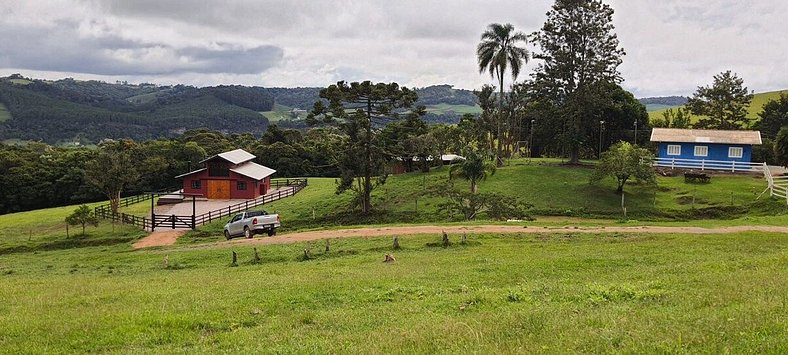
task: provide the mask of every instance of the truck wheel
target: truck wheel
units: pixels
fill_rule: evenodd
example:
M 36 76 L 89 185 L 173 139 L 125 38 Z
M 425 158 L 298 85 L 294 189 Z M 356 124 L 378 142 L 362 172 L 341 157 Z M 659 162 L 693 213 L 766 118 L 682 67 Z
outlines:
M 228 240 L 232 239 L 231 238 L 230 233 L 229 235 L 229 231 L 225 230 L 224 233 L 225 238 Z
M 276 235 L 276 229 L 269 229 L 268 232 L 268 236 L 270 237 Z
M 244 227 L 244 236 L 249 239 L 251 239 L 253 237 L 253 233 L 251 231 L 248 227 Z

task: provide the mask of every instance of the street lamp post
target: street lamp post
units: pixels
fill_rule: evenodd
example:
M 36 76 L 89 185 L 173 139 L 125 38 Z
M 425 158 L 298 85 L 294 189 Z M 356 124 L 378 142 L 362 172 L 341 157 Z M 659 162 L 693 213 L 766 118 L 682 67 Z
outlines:
M 534 119 L 531 120 L 531 125 L 529 143 L 529 147 L 528 145 L 529 153 L 529 162 L 530 162 L 532 158 L 533 146 L 533 139 L 534 127 L 536 120 Z
M 599 152 L 598 156 L 600 160 L 601 159 L 602 145 L 602 140 L 603 124 L 605 123 L 604 119 L 599 121 L 600 125 L 599 144 Z

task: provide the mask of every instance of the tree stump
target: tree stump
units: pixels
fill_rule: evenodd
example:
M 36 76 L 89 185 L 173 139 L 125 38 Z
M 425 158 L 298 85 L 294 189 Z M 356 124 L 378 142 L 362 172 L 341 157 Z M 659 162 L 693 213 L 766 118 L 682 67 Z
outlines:
M 394 236 L 393 241 L 393 249 L 398 250 L 400 249 L 400 246 L 398 236 Z
M 467 243 L 467 233 L 464 232 L 462 235 L 461 241 L 461 245 L 462 243 L 463 245 Z
M 328 239 L 326 239 L 325 248 L 325 253 L 328 253 L 330 250 L 330 240 Z
M 232 261 L 231 266 L 237 266 L 237 253 L 234 251 L 232 251 Z
M 165 255 L 163 262 L 163 267 L 166 268 L 164 269 L 169 268 L 169 260 L 168 255 Z
M 396 260 L 393 255 L 387 254 L 385 254 L 384 264 L 385 263 L 395 262 Z
M 303 259 L 306 260 L 312 259 L 311 258 L 311 254 L 309 250 L 308 249 L 304 249 Z
M 450 243 L 449 240 L 448 235 L 444 230 L 442 233 L 442 240 L 443 246 L 444 248 L 448 247 Z

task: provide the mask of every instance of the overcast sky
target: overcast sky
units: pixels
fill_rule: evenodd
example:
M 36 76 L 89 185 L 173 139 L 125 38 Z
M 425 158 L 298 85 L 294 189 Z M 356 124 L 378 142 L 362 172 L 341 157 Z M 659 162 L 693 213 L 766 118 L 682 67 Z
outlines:
M 30 1 L 0 0 L 0 76 L 15 73 L 46 79 L 72 78 L 205 86 L 221 84 L 292 87 L 297 86 L 325 86 L 339 80 L 396 81 L 402 85 L 421 87 L 436 84 L 450 84 L 470 90 L 492 82 L 488 74 L 479 74 L 474 51 L 480 35 L 490 22 L 511 23 L 518 29 L 528 33 L 540 29 L 552 0 L 481 1 L 436 1 L 422 0 L 372 1 L 260 0 L 186 1 L 140 0 L 95 1 L 64 0 Z M 639 97 L 692 94 L 696 86 L 709 84 L 714 74 L 730 69 L 739 74 L 750 89 L 759 92 L 788 88 L 788 0 L 611 0 L 617 33 L 627 54 L 620 69 L 625 80 L 623 86 Z M 525 75 L 535 66 L 529 62 Z

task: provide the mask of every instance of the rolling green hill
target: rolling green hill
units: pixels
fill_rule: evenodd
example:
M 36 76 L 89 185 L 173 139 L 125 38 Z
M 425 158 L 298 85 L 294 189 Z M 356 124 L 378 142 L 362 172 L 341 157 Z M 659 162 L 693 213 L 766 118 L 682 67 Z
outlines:
M 771 100 L 775 100 L 779 98 L 780 94 L 788 94 L 788 90 L 778 90 L 780 91 L 775 91 L 759 93 L 755 94 L 751 103 L 748 109 L 747 119 L 755 120 L 760 119 L 758 115 L 762 110 L 764 105 Z M 656 118 L 661 118 L 664 111 L 665 111 L 669 108 L 665 108 L 657 110 L 648 112 L 651 119 Z M 696 120 L 693 116 L 693 122 Z

